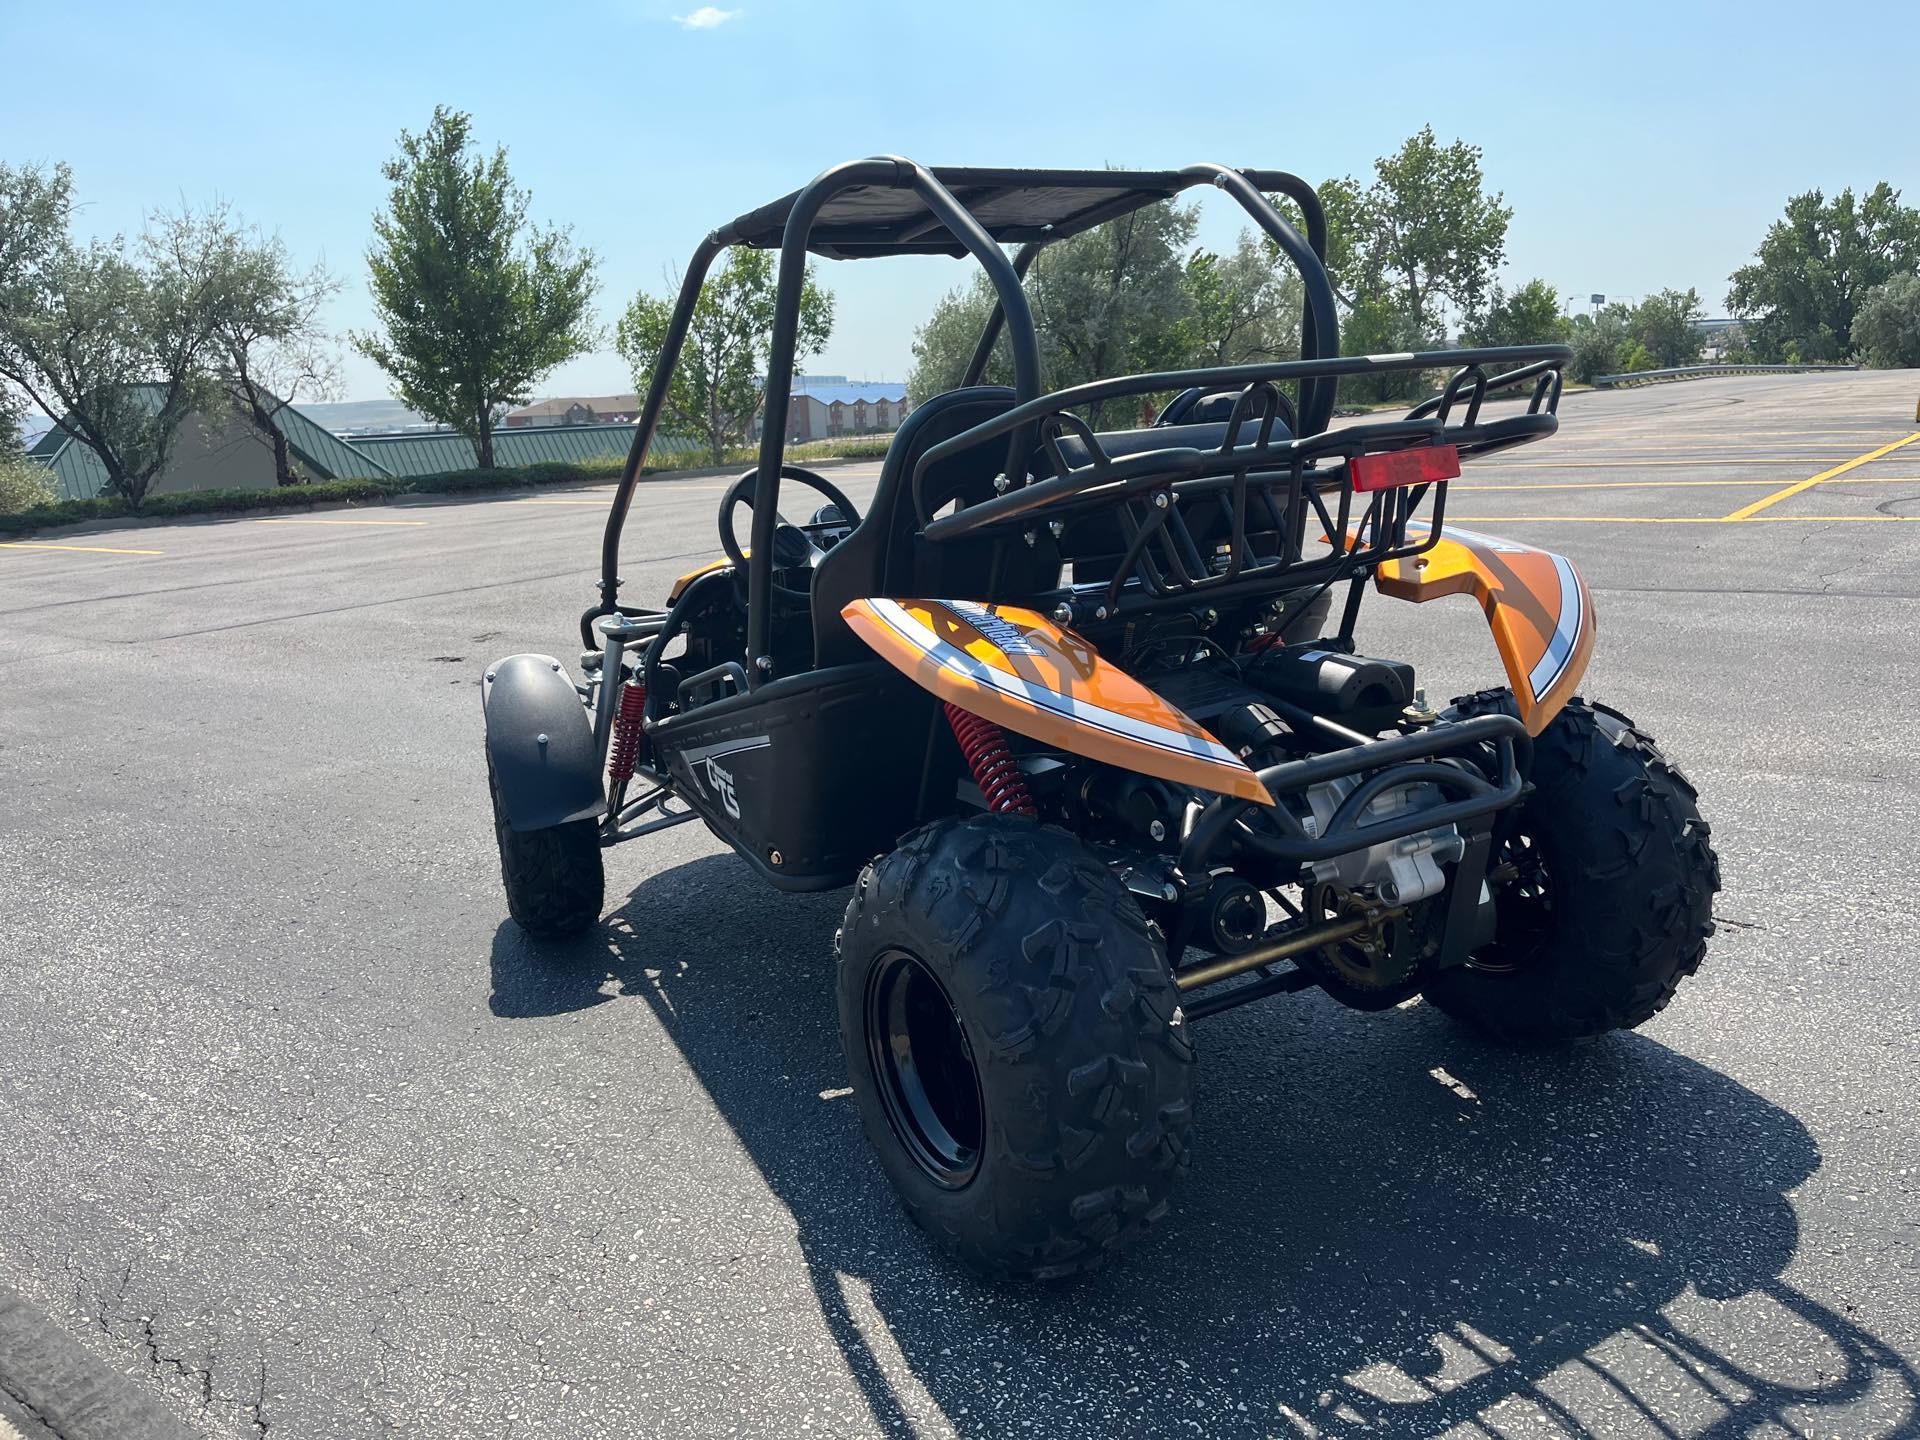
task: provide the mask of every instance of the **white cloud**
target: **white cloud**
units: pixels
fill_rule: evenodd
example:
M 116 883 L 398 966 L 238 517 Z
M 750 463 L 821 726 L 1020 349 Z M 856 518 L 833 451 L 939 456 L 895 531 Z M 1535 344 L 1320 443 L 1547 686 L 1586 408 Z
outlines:
M 714 29 L 738 17 L 740 12 L 736 10 L 725 10 L 712 5 L 705 5 L 685 15 L 672 17 L 684 28 L 694 30 Z

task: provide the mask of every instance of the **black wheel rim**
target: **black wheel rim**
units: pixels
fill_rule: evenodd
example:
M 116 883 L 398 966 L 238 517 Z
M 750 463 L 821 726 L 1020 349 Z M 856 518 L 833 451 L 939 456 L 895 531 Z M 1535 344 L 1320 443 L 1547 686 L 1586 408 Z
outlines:
M 1495 941 L 1467 960 L 1468 968 L 1494 974 L 1515 974 L 1528 968 L 1547 946 L 1553 929 L 1553 902 L 1546 860 L 1536 840 L 1524 833 L 1514 833 L 1505 841 L 1496 860 L 1496 868 L 1511 867 L 1511 875 L 1495 892 L 1497 929 Z
M 915 957 L 897 950 L 882 957 L 871 973 L 867 993 L 867 1034 L 871 1068 L 890 1126 L 906 1152 L 926 1175 L 944 1187 L 958 1189 L 970 1182 L 978 1170 L 983 1138 L 983 1108 L 977 1064 L 954 1006 L 940 981 Z

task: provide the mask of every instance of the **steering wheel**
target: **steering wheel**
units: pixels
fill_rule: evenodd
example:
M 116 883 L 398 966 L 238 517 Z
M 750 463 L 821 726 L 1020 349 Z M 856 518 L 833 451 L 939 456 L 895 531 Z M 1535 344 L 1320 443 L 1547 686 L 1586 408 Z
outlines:
M 817 493 L 840 512 L 840 521 L 812 523 L 804 527 L 791 524 L 776 512 L 772 561 L 775 570 L 805 567 L 811 570 L 826 552 L 813 541 L 812 532 L 858 524 L 860 513 L 844 493 L 823 477 L 801 467 L 783 464 L 779 469 L 782 481 L 794 480 Z M 730 486 L 720 502 L 719 533 L 723 550 L 734 566 L 744 572 L 748 564 L 748 556 L 739 543 L 734 530 L 735 510 L 743 503 L 752 510 L 759 470 L 746 471 Z M 810 602 L 810 592 L 770 582 L 772 593 L 803 603 Z

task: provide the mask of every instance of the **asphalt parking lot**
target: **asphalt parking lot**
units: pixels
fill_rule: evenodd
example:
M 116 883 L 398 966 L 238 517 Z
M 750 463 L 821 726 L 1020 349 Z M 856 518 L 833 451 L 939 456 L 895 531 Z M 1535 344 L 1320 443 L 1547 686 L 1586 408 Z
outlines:
M 1913 699 L 1920 658 L 1920 373 L 1745 378 L 1568 397 L 1555 441 L 1476 464 L 1454 488 L 1449 518 L 1565 552 L 1592 584 L 1601 633 L 1585 692 L 1636 716 L 1699 784 L 1726 874 L 1706 967 L 1650 1025 L 1564 1054 L 1516 1055 L 1477 1045 L 1423 1006 L 1362 1016 L 1313 993 L 1229 1013 L 1202 1030 L 1195 1165 L 1162 1232 L 1108 1273 L 1058 1288 L 987 1288 L 931 1254 L 897 1209 L 851 1111 L 833 1013 L 830 942 L 845 896 L 779 897 L 692 825 L 610 852 L 606 928 L 556 954 L 537 952 L 505 918 L 486 807 L 477 680 L 486 661 L 519 649 L 573 656 L 596 561 L 606 490 L 57 534 L 0 548 L 0 1417 L 61 1381 L 70 1412 L 165 1415 L 191 1433 L 303 1436 L 1888 1436 L 1920 1434 L 1920 883 L 1913 860 L 1920 788 Z M 1413 660 L 1438 696 L 1497 682 L 1498 660 L 1468 601 L 1413 607 L 1374 597 L 1361 624 L 1363 648 Z M 718 480 L 649 483 L 628 529 L 625 596 L 644 601 L 713 553 Z M 875 466 L 834 472 L 863 501 Z

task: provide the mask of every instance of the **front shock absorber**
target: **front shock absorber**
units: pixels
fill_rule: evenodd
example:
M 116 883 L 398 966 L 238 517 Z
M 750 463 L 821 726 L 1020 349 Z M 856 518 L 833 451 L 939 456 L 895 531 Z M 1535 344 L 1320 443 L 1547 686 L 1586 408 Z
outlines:
M 1009 748 L 1004 732 L 999 726 L 950 702 L 944 702 L 945 714 L 976 783 L 992 812 L 1033 816 L 1037 813 L 1023 775 Z
M 627 682 L 622 687 L 609 750 L 609 776 L 616 787 L 631 780 L 639 761 L 644 741 L 643 724 L 646 706 L 647 692 L 644 686 L 636 682 Z

